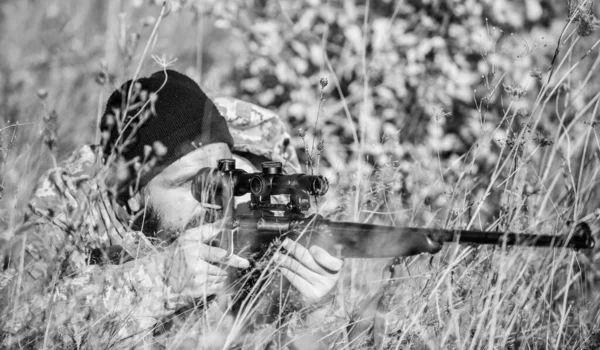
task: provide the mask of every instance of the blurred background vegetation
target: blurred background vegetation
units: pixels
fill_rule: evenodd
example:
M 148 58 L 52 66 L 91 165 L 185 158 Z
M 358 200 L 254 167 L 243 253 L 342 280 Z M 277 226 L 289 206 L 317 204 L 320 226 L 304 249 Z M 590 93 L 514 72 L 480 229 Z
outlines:
M 587 220 L 596 233 L 600 227 L 600 169 L 599 108 L 600 95 L 598 14 L 600 3 L 587 0 L 448 0 L 294 1 L 290 0 L 222 1 L 78 0 L 5 0 L 0 3 L 0 141 L 0 245 L 20 221 L 37 177 L 78 145 L 95 141 L 96 123 L 109 94 L 141 67 L 140 75 L 148 75 L 166 65 L 192 76 L 210 96 L 228 95 L 278 111 L 296 137 L 293 141 L 303 162 L 311 158 L 320 165 L 314 170 L 328 177 L 333 186 L 321 210 L 334 218 L 388 224 L 491 229 L 555 233 L 571 221 Z M 508 305 L 503 346 L 526 347 L 535 344 L 579 347 L 585 338 L 591 350 L 600 342 L 599 315 L 600 295 L 594 291 L 600 259 L 597 250 L 571 258 L 567 255 L 521 254 L 504 256 L 494 251 L 471 255 L 464 249 L 459 256 L 446 250 L 437 266 L 455 270 L 437 269 L 438 282 L 432 292 L 426 292 L 427 282 L 407 272 L 413 282 L 405 284 L 393 312 L 395 321 L 414 315 L 409 327 L 425 327 L 440 346 L 454 342 L 466 346 L 471 340 L 460 338 L 470 330 L 474 349 L 489 341 L 494 342 L 496 319 L 488 316 L 490 299 L 496 311 Z M 374 269 L 350 262 L 350 290 L 339 294 L 356 307 L 359 295 L 369 294 Z M 563 279 L 566 270 L 585 276 L 574 291 L 592 290 L 571 309 L 561 308 L 557 317 L 537 318 L 571 292 Z M 440 295 L 448 295 L 448 314 L 434 314 Z M 465 270 L 457 270 L 446 258 L 451 255 L 459 260 Z M 322 149 L 313 149 L 313 138 L 324 143 Z M 575 325 L 561 338 L 570 321 Z M 498 274 L 515 277 L 498 281 Z M 527 286 L 513 293 L 513 286 Z
M 570 19 L 580 42 L 570 53 L 574 60 L 591 47 L 598 3 L 554 0 L 478 1 L 431 0 L 427 1 L 201 1 L 170 1 L 149 52 L 194 78 L 212 96 L 227 94 L 277 111 L 288 122 L 294 135 L 300 127 L 307 131 L 305 143 L 298 137 L 294 142 L 303 159 L 307 159 L 313 135 L 324 142 L 319 169 L 342 189 L 356 189 L 359 184 L 350 174 L 366 179 L 379 175 L 381 187 L 364 187 L 381 200 L 387 193 L 402 200 L 398 205 L 414 213 L 400 217 L 421 224 L 433 220 L 437 211 L 456 204 L 461 214 L 478 199 L 490 181 L 490 173 L 501 156 L 501 146 L 528 124 L 533 102 L 548 72 L 563 28 Z M 94 142 L 95 123 L 109 93 L 132 76 L 140 63 L 142 76 L 161 68 L 153 59 L 141 56 L 163 6 L 163 1 L 121 0 L 79 1 L 75 0 L 7 1 L 1 6 L 0 95 L 2 158 L 1 179 L 5 225 L 13 226 L 31 190 L 31 180 L 52 164 L 46 149 L 40 147 L 42 130 L 58 126 L 55 152 L 59 160 L 80 144 Z M 584 91 L 572 96 L 573 85 L 585 77 L 598 54 L 595 50 L 555 93 L 530 139 L 529 146 L 549 146 L 556 130 L 571 122 L 576 112 L 590 100 L 599 87 L 599 77 L 594 75 Z M 501 191 L 492 191 L 480 213 L 484 225 L 502 209 Z M 358 207 L 381 207 L 379 200 L 346 207 L 335 206 L 356 219 Z M 451 197 L 457 186 L 469 191 L 461 204 Z M 573 10 L 581 4 L 583 15 L 572 16 Z M 517 115 L 510 122 L 506 116 L 508 108 Z M 320 78 L 326 78 L 329 84 L 321 89 Z M 532 178 L 532 191 L 540 190 Z

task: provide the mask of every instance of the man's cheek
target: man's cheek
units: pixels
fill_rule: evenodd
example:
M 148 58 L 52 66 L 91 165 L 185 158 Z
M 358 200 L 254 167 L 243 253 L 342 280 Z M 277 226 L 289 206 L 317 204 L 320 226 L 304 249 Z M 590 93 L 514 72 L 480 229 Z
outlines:
M 171 227 L 184 228 L 189 221 L 193 220 L 196 214 L 195 212 L 198 206 L 198 203 L 181 200 L 181 201 L 173 203 L 166 208 L 163 212 L 163 220 L 168 223 Z
M 195 207 L 191 206 L 186 206 L 182 204 L 177 208 L 173 208 L 175 209 L 173 213 L 173 218 L 176 222 L 178 227 L 185 229 L 189 222 L 194 220 L 197 215 L 195 212 Z

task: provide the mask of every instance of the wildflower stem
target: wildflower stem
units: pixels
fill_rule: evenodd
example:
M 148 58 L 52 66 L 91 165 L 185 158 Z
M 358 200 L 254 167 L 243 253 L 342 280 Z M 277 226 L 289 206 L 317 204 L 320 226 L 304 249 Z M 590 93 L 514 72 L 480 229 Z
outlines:
M 315 146 L 315 140 L 317 139 L 318 135 L 318 121 L 321 111 L 323 100 L 324 100 L 323 95 L 323 86 L 321 85 L 320 93 L 320 97 L 318 105 L 317 115 L 315 121 L 314 128 L 313 137 L 310 154 L 309 153 L 309 157 L 311 160 L 311 175 L 314 175 L 314 170 L 312 164 L 312 158 L 314 154 Z M 318 166 L 318 160 L 317 162 L 317 168 Z
M 147 42 L 132 79 L 132 81 L 138 80 L 137 79 L 149 50 L 151 43 L 154 43 L 158 28 L 162 20 L 170 11 L 171 4 L 167 1 L 164 1 L 158 18 L 155 23 L 149 38 Z M 127 96 L 127 105 L 125 109 L 127 110 L 133 89 L 135 84 L 131 84 L 128 91 Z

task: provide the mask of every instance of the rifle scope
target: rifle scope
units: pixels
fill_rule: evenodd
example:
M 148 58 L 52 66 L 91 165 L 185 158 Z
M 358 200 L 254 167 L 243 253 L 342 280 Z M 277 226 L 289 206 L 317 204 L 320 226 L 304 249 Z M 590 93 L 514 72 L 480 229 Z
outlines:
M 223 186 L 227 184 L 233 187 L 233 195 L 238 196 L 250 193 L 262 201 L 273 195 L 309 195 L 322 196 L 327 192 L 329 187 L 327 179 L 322 176 L 299 174 L 286 175 L 282 173 L 282 164 L 278 162 L 262 162 L 262 172 L 248 173 L 244 170 L 235 168 L 235 159 L 220 159 L 218 163 L 218 168 L 201 168 L 193 179 L 191 189 L 193 197 L 200 202 L 211 203 L 215 200 L 210 198 L 223 193 Z
M 286 175 L 282 174 L 282 164 L 279 162 L 265 162 L 261 165 L 263 169 L 262 173 L 255 173 L 250 180 L 250 192 L 254 195 L 262 197 L 273 195 L 288 194 L 295 194 L 302 191 L 310 195 L 323 196 L 328 190 L 328 183 L 325 177 L 312 175 L 298 174 Z

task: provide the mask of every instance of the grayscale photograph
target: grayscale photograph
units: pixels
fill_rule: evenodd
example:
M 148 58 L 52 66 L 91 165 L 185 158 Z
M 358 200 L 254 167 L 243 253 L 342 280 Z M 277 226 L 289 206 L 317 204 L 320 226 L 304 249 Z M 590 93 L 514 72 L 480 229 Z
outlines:
M 600 1 L 584 0 L 2 0 L 0 12 L 0 349 L 295 350 L 470 350 L 600 350 L 600 174 Z

